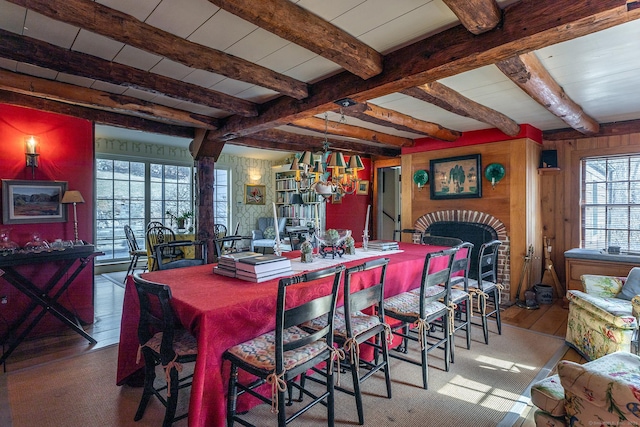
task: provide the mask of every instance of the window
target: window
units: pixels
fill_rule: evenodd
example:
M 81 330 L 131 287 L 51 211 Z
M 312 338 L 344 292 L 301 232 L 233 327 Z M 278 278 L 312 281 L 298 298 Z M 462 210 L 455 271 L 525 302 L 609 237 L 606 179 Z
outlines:
M 619 246 L 622 251 L 640 252 L 640 155 L 596 157 L 582 159 L 582 244 L 584 248 L 603 249 L 609 246 Z
M 229 195 L 230 190 L 231 174 L 230 170 L 218 167 L 214 170 L 213 199 L 213 204 L 215 208 L 214 215 L 214 220 L 216 224 L 224 224 L 228 231 L 228 234 L 232 234 L 234 231 L 231 227 L 230 220 L 231 222 L 230 199 L 231 199 Z
M 96 259 L 100 263 L 129 259 L 129 251 L 124 231 L 124 225 L 130 225 L 141 248 L 145 248 L 145 233 L 146 225 L 151 219 L 167 223 L 166 211 L 179 212 L 192 211 L 193 202 L 192 191 L 193 187 L 192 168 L 188 166 L 170 165 L 139 161 L 104 158 L 96 158 L 96 248 L 105 254 Z

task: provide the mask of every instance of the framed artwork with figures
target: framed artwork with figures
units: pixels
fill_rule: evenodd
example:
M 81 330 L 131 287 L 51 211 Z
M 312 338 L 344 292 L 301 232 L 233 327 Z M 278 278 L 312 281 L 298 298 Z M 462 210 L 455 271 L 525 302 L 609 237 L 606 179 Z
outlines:
M 481 180 L 478 174 L 481 170 L 481 154 L 463 156 L 430 160 L 431 192 L 431 199 L 446 199 L 477 198 L 481 198 Z
M 266 185 L 245 184 L 245 204 L 250 205 L 265 205 L 266 191 Z

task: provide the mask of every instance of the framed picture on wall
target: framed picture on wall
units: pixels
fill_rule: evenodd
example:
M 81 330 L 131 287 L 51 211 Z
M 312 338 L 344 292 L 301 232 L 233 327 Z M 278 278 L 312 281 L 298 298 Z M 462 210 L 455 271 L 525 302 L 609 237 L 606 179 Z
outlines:
M 266 193 L 266 186 L 264 185 L 245 184 L 245 204 L 250 205 L 265 205 Z
M 362 181 L 358 181 L 356 192 L 357 195 L 368 195 L 369 191 L 369 181 L 367 180 L 360 180 Z
M 472 155 L 430 160 L 431 192 L 431 199 L 448 199 L 471 198 L 481 198 L 481 181 L 478 174 L 481 170 L 481 154 Z
M 341 204 L 342 202 L 342 194 L 340 193 L 333 193 L 332 196 L 332 204 Z
M 39 181 L 17 180 L 2 180 L 2 196 L 3 224 L 16 224 L 62 222 L 67 222 L 67 208 L 60 203 L 67 188 L 67 181 Z

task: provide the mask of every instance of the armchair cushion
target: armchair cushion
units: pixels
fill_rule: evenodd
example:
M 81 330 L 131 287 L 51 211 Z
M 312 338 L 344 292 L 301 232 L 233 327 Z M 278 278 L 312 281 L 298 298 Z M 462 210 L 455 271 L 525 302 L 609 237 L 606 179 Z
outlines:
M 617 297 L 630 301 L 635 296 L 640 294 L 640 267 L 633 267 L 629 273 L 620 292 Z
M 590 275 L 586 274 L 581 276 L 581 280 L 583 287 L 583 291 L 593 296 L 606 298 L 604 297 L 615 298 L 620 292 L 626 279 L 619 277 L 596 275 Z
M 265 239 L 275 239 L 276 236 L 275 229 L 273 226 L 269 226 L 263 231 L 263 235 Z
M 543 411 L 555 417 L 559 417 L 565 415 L 564 402 L 564 390 L 559 379 L 558 375 L 553 375 L 538 382 L 531 387 L 531 399 L 532 403 Z

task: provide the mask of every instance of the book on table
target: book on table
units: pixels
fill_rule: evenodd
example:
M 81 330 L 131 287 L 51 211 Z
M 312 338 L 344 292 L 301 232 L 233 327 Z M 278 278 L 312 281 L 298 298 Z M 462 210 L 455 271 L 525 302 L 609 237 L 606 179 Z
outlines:
M 240 259 L 252 257 L 261 256 L 262 254 L 255 252 L 248 251 L 250 252 L 244 252 L 232 253 L 220 256 L 218 260 L 219 265 L 227 266 L 235 270 L 235 266 Z
M 235 268 L 231 269 L 220 266 L 215 266 L 213 269 L 213 273 L 220 275 L 222 275 L 228 277 L 236 277 L 236 272 Z
M 399 247 L 398 242 L 394 241 L 386 240 L 372 240 L 374 241 L 369 241 L 368 246 L 369 248 L 383 250 L 388 250 L 399 249 Z
M 284 268 L 261 273 L 255 273 L 239 270 L 236 271 L 236 277 L 243 280 L 250 281 L 258 283 L 282 277 L 289 276 L 294 274 L 293 270 L 289 267 Z
M 259 273 L 279 270 L 285 268 L 291 268 L 291 260 L 283 256 L 267 255 L 261 255 L 256 257 L 251 257 L 240 259 L 238 263 L 236 263 L 236 270 L 240 272 L 240 270 L 253 273 Z

